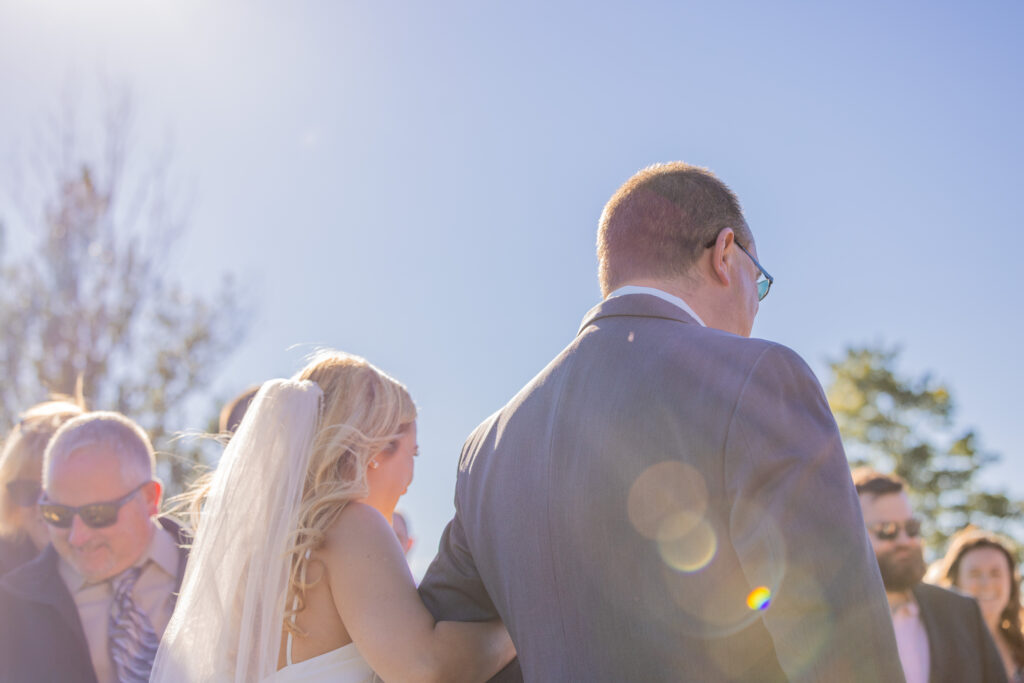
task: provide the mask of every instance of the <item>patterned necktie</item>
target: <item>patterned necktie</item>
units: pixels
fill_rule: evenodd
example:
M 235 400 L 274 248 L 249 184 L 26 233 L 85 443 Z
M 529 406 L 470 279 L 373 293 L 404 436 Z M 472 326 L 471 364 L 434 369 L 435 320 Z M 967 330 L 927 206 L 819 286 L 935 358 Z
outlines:
M 132 591 L 142 571 L 142 567 L 133 567 L 112 579 L 113 599 L 111 612 L 108 623 L 109 647 L 117 678 L 120 683 L 144 683 L 148 681 L 159 642 L 148 618 L 133 600 Z

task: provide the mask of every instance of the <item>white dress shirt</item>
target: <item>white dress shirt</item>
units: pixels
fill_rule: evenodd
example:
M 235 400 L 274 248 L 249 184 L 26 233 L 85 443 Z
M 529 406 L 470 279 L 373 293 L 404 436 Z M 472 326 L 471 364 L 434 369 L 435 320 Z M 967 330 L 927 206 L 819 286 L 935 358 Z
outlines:
M 659 289 L 651 287 L 629 285 L 618 288 L 609 294 L 605 299 L 632 294 L 646 294 L 658 297 L 678 307 L 695 319 L 700 325 L 706 327 L 706 325 L 697 313 L 681 298 Z
M 136 564 L 144 568 L 132 591 L 134 601 L 148 617 L 158 638 L 164 633 L 174 608 L 179 557 L 176 540 L 170 533 L 154 521 L 157 528 L 147 551 Z M 74 599 L 86 638 L 95 674 L 99 683 L 118 683 L 108 647 L 108 621 L 112 607 L 113 593 L 109 580 L 89 584 L 73 566 L 61 559 L 59 565 L 59 572 Z
M 907 601 L 891 609 L 899 656 L 907 683 L 928 683 L 930 672 L 930 647 L 926 630 L 920 616 L 919 605 L 910 597 Z

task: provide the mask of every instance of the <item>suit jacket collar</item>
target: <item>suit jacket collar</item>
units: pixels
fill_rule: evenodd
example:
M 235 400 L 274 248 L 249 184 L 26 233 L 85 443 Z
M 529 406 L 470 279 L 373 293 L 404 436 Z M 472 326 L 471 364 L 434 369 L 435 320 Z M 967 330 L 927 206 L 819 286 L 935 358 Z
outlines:
M 158 520 L 161 526 L 170 533 L 175 538 L 178 551 L 178 563 L 176 577 L 176 583 L 180 589 L 183 580 L 187 563 L 189 551 L 193 538 L 188 529 L 168 517 L 160 517 Z M 174 597 L 177 598 L 177 592 Z
M 938 673 L 943 665 L 940 659 L 941 655 L 940 648 L 942 644 L 941 627 L 937 622 L 936 616 L 933 612 L 928 587 L 921 583 L 910 589 L 919 608 L 919 616 L 924 626 L 929 642 L 929 681 L 936 681 Z
M 578 332 L 578 336 L 589 326 L 604 318 L 613 317 L 638 317 L 670 320 L 687 324 L 700 325 L 693 317 L 678 307 L 658 297 L 646 294 L 628 294 L 604 300 L 586 314 Z
M 40 553 L 26 534 L 20 538 L 0 538 L 0 576 L 32 560 Z

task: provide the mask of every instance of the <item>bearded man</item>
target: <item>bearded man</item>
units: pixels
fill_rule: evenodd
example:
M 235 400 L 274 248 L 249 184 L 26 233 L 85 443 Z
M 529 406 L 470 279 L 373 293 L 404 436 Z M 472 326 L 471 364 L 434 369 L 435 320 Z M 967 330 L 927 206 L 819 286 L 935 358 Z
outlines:
M 904 481 L 895 475 L 885 475 L 865 467 L 853 471 L 853 478 L 890 607 L 899 654 L 907 683 L 995 683 L 1007 680 L 995 645 L 985 626 L 979 607 L 974 599 L 942 588 L 922 583 L 926 570 L 921 539 L 921 522 L 914 517 Z

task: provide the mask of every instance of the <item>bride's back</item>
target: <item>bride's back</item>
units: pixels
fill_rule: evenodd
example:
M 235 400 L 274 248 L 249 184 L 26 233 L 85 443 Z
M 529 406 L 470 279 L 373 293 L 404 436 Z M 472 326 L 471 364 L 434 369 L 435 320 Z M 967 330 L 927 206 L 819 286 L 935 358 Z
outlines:
M 302 634 L 292 634 L 291 663 L 296 664 L 341 648 L 353 642 L 349 627 L 365 636 L 377 630 L 372 623 L 391 609 L 384 603 L 394 601 L 402 591 L 415 596 L 415 587 L 399 543 L 390 524 L 380 511 L 360 502 L 351 502 L 346 505 L 324 536 L 323 546 L 312 553 L 307 564 L 305 606 L 295 614 L 295 625 Z M 359 600 L 387 586 L 390 594 L 372 602 L 377 609 L 369 610 Z M 283 629 L 278 667 L 283 668 L 287 663 L 287 629 Z M 340 614 L 345 609 L 355 622 L 347 625 Z
M 295 624 L 300 634 L 293 635 L 292 652 L 292 663 L 297 663 L 337 649 L 351 643 L 352 639 L 336 608 L 330 585 L 327 553 L 321 551 L 312 553 L 308 565 L 307 582 L 312 583 L 305 592 L 305 608 L 295 615 Z M 278 668 L 283 668 L 286 663 L 287 630 L 282 630 L 281 646 L 278 664 Z

